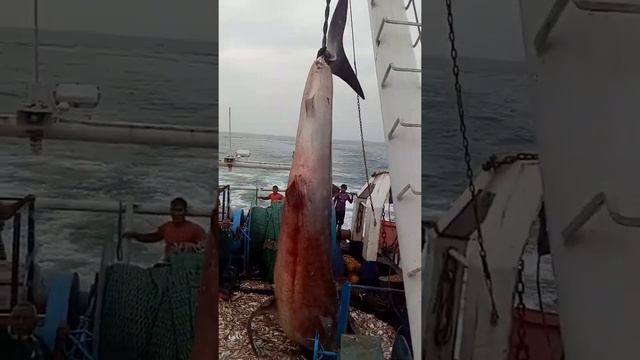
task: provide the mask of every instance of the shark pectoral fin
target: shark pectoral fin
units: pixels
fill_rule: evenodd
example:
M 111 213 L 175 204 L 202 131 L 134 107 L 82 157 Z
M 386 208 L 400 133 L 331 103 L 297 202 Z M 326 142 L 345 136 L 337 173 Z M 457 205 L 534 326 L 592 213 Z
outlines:
M 247 321 L 247 333 L 249 342 L 252 350 L 255 356 L 259 358 L 260 356 L 255 346 L 253 336 L 252 323 L 255 317 L 265 314 L 277 314 L 277 305 L 275 297 L 270 297 L 255 310 L 249 317 Z
M 344 50 L 343 43 L 344 27 L 345 29 L 348 6 L 348 0 L 339 0 L 334 11 L 329 27 L 327 39 L 327 50 L 332 58 L 328 59 L 332 73 L 343 80 L 363 99 L 365 98 L 360 84 L 355 73 L 350 64 Z

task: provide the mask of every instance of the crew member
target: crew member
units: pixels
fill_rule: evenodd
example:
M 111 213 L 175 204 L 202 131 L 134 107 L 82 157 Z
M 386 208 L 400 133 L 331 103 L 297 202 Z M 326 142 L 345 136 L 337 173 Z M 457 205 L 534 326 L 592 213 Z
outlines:
M 276 202 L 284 201 L 285 196 L 278 192 L 279 191 L 278 186 L 273 185 L 272 191 L 273 192 L 266 196 L 260 197 L 259 198 L 259 199 L 266 200 L 270 200 L 272 204 Z
M 337 229 L 338 233 L 339 233 L 344 222 L 346 202 L 353 203 L 353 195 L 346 193 L 347 188 L 347 184 L 342 184 L 339 192 L 335 194 L 333 198 L 335 209 Z
M 186 215 L 188 204 L 183 198 L 176 198 L 171 201 L 170 206 L 171 221 L 169 221 L 160 226 L 155 232 L 143 234 L 134 232 L 128 232 L 122 235 L 128 238 L 132 238 L 140 242 L 147 243 L 155 243 L 164 240 L 165 244 L 165 258 L 175 251 L 193 251 L 204 248 L 205 240 L 205 231 L 201 226 L 186 219 Z
M 35 333 L 35 329 L 37 325 L 37 311 L 34 305 L 27 303 L 19 303 L 12 309 L 7 326 L 0 333 L 0 352 L 3 354 L 2 359 L 13 360 L 24 360 L 28 359 L 39 360 L 51 359 L 52 354 L 42 340 Z

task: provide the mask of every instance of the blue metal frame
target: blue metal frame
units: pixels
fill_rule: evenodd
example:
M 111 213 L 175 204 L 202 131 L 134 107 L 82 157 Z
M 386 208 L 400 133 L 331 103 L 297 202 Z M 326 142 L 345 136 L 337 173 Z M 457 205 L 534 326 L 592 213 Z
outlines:
M 52 278 L 48 285 L 47 308 L 44 323 L 41 327 L 37 329 L 37 333 L 43 340 L 50 350 L 54 349 L 58 328 L 67 323 L 69 308 L 69 303 L 73 285 L 78 282 L 78 275 L 75 273 L 64 273 L 56 275 Z
M 241 225 L 241 221 L 244 214 L 242 209 L 234 209 L 231 215 L 232 221 L 230 230 L 233 235 L 239 233 L 241 237 L 243 234 Z M 239 240 L 232 240 L 230 248 L 230 253 L 237 253 L 241 249 L 242 245 L 242 238 Z
M 340 343 L 342 335 L 346 333 L 350 304 L 351 289 L 354 288 L 368 289 L 381 291 L 404 292 L 401 290 L 390 288 L 380 288 L 358 285 L 353 285 L 347 281 L 342 286 L 341 291 L 338 316 L 337 340 L 339 345 Z M 339 352 L 333 352 L 325 351 L 320 343 L 319 336 L 317 333 L 314 339 L 314 349 L 313 360 L 318 360 L 327 357 L 338 359 L 340 358 Z
M 93 360 L 93 357 L 91 353 L 92 349 L 91 347 L 94 337 L 93 333 L 85 329 L 88 327 L 88 319 L 83 319 L 83 323 L 80 329 L 72 331 L 68 338 L 72 341 L 72 346 L 67 355 L 67 359 L 72 360 Z
M 340 344 L 341 337 L 346 331 L 348 319 L 350 299 L 352 284 L 346 281 L 341 288 L 341 294 L 340 298 L 338 319 L 337 338 L 338 344 Z M 322 359 L 325 357 L 339 359 L 339 352 L 333 352 L 325 351 L 320 343 L 319 336 L 317 333 L 314 342 L 314 352 L 313 359 L 316 360 Z
M 252 209 L 250 209 L 247 216 L 245 220 L 245 225 L 241 229 L 242 234 L 242 238 L 244 241 L 244 271 L 247 275 L 250 271 L 250 257 L 251 235 L 251 229 Z
M 348 320 L 349 311 L 350 299 L 352 284 L 348 282 L 345 282 L 342 287 L 341 292 L 339 308 L 338 321 L 338 325 L 337 340 L 339 344 L 341 337 L 346 331 Z

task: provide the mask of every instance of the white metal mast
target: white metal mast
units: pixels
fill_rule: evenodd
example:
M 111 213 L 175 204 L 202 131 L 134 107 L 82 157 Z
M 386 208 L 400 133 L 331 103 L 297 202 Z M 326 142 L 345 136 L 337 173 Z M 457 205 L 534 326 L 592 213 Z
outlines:
M 231 138 L 231 107 L 229 107 L 229 116 L 228 120 L 229 124 L 229 129 L 228 133 L 229 139 L 229 155 L 233 154 L 232 153 Z
M 417 18 L 412 22 L 408 21 L 406 10 L 415 3 L 410 0 L 406 6 L 402 0 L 368 0 L 371 30 L 374 49 L 383 124 L 387 149 L 396 222 L 402 269 L 414 358 L 421 358 L 421 290 L 422 286 L 421 273 L 421 110 L 421 79 L 414 49 L 418 44 L 420 39 L 412 41 L 410 27 L 421 28 Z
M 39 89 L 39 31 L 38 8 L 38 0 L 34 0 L 34 59 L 34 74 L 35 82 L 34 86 Z
M 640 359 L 640 348 L 636 344 L 640 314 L 640 284 L 635 278 L 640 271 L 640 168 L 638 164 L 638 141 L 640 134 L 638 115 L 638 95 L 640 91 L 640 49 L 637 44 L 640 33 L 640 3 L 636 0 L 616 1 L 520 0 L 526 54 L 537 77 L 534 86 L 534 110 L 544 189 L 545 208 L 556 283 L 558 290 L 558 308 L 565 354 L 567 360 L 626 359 Z

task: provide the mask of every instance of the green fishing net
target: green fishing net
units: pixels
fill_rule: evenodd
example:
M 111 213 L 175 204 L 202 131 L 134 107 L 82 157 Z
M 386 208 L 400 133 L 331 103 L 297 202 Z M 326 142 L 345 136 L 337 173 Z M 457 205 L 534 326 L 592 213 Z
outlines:
M 105 274 L 105 287 L 101 314 L 99 324 L 99 346 L 100 359 L 133 360 L 157 359 L 162 360 L 189 360 L 194 329 L 198 291 L 200 283 L 203 263 L 203 254 L 193 254 L 183 253 L 171 256 L 168 264 L 145 269 L 134 265 L 122 264 L 115 264 L 108 268 Z

